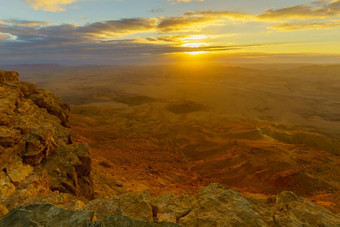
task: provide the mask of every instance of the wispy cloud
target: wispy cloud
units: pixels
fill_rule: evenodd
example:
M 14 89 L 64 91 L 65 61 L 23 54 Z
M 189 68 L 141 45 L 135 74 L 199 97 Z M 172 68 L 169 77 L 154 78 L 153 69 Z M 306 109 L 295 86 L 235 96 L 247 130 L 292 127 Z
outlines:
M 10 20 L 0 20 L 0 26 L 1 24 L 10 25 L 22 26 L 29 27 L 35 27 L 40 26 L 49 25 L 52 23 L 45 21 L 34 21 L 20 20 L 16 20 L 12 19 Z
M 340 27 L 340 23 L 332 22 L 325 23 L 321 22 L 308 22 L 304 23 L 283 23 L 275 25 L 269 28 L 273 29 L 286 31 L 303 30 L 307 30 L 326 29 L 330 29 Z
M 162 7 L 157 7 L 159 8 L 154 8 L 149 10 L 150 12 L 155 13 L 160 13 L 164 12 L 164 8 Z
M 176 3 L 182 3 L 197 2 L 203 2 L 206 0 L 167 0 L 175 4 Z
M 224 18 L 242 20 L 249 20 L 254 19 L 254 17 L 253 15 L 237 11 L 216 11 L 206 10 L 204 11 L 194 11 L 196 12 L 190 11 L 187 12 L 183 15 L 190 16 L 196 16 L 207 17 Z

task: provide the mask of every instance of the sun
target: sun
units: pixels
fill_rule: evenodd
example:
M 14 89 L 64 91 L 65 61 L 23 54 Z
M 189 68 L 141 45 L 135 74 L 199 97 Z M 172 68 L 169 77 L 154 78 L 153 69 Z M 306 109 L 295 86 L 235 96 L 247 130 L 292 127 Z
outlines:
M 206 46 L 209 44 L 203 42 L 197 43 L 193 42 L 191 43 L 185 43 L 181 45 L 184 47 L 189 47 L 196 48 Z
M 194 51 L 192 52 L 184 52 L 191 55 L 200 55 L 206 53 L 206 51 Z
M 196 48 L 205 47 L 209 45 L 205 42 L 202 41 L 208 38 L 208 37 L 204 35 L 190 35 L 192 36 L 184 37 L 182 40 L 182 47 Z M 189 51 L 184 53 L 186 53 L 192 55 L 198 55 L 206 53 L 206 51 L 196 50 L 198 51 Z

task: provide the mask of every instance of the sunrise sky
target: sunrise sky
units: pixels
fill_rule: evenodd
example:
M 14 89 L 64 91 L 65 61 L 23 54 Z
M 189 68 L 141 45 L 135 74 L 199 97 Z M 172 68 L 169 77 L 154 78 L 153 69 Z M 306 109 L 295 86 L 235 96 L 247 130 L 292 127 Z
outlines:
M 76 64 L 122 64 L 143 63 L 147 64 L 173 62 L 184 57 L 212 59 L 217 62 L 294 62 L 307 62 L 340 63 L 340 0 L 323 0 L 319 1 L 299 0 L 240 0 L 236 1 L 226 0 L 10 0 L 0 0 L 0 64 L 47 63 Z

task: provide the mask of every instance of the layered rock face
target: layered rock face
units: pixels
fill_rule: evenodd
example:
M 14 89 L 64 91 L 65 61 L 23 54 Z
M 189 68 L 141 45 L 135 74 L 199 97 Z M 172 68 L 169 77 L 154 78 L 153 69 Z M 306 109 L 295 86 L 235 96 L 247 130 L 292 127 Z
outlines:
M 91 165 L 90 155 L 87 146 L 83 144 L 77 145 L 71 143 L 68 115 L 70 107 L 47 90 L 37 89 L 34 85 L 18 81 L 18 74 L 15 72 L 8 72 L 0 71 L 0 202 L 8 207 L 12 208 L 16 206 L 15 204 L 30 198 L 53 192 L 66 193 L 81 197 L 93 198 L 93 188 L 92 181 L 90 177 Z

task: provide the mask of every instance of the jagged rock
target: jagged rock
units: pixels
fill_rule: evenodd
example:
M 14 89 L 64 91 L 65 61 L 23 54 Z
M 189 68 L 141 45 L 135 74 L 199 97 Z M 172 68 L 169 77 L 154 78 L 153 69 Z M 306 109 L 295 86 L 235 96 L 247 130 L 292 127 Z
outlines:
M 146 191 L 137 195 L 129 193 L 110 199 L 101 198 L 91 201 L 83 209 L 89 211 L 93 210 L 98 220 L 105 220 L 104 216 L 117 215 L 123 215 L 137 220 L 146 219 L 151 220 L 150 207 L 152 208 L 153 221 L 164 221 L 179 224 L 183 226 L 267 226 L 335 226 L 340 224 L 340 217 L 337 215 L 304 199 L 297 196 L 291 192 L 284 192 L 275 197 L 271 197 L 267 202 L 263 202 L 250 198 L 244 198 L 240 193 L 226 188 L 220 184 L 214 183 L 203 189 L 195 196 L 189 195 L 174 195 L 171 193 L 161 195 L 151 199 Z M 123 213 L 125 207 L 129 207 L 131 212 L 127 212 Z
M 16 185 L 20 184 L 23 180 L 33 172 L 34 168 L 30 165 L 23 163 L 21 159 L 17 156 L 16 155 L 14 160 L 13 158 L 5 170 L 5 172 L 10 179 L 13 184 Z
M 9 212 L 7 208 L 1 204 L 0 205 L 0 217 L 7 214 Z
M 181 195 L 177 196 L 171 193 L 167 193 L 169 194 L 164 194 L 159 196 L 152 199 L 151 204 L 153 208 L 154 214 L 157 218 L 157 222 L 158 221 L 177 222 L 180 219 L 185 216 L 189 214 L 195 206 L 198 206 L 197 201 L 195 197 L 190 195 Z
M 138 220 L 148 222 L 154 221 L 152 207 L 150 204 L 150 195 L 148 191 L 146 191 L 136 195 L 130 192 L 122 195 L 119 197 L 114 197 L 110 199 L 99 198 L 88 203 L 84 208 L 84 210 L 91 210 L 95 211 L 95 216 L 96 214 L 97 219 L 102 220 L 105 216 L 112 215 L 121 215 L 129 217 Z
M 11 181 L 11 180 L 6 173 L 2 171 L 1 173 L 0 171 L 0 199 L 4 199 L 9 197 L 15 193 L 16 188 L 12 182 Z
M 94 195 L 92 190 L 93 186 L 91 178 L 90 179 L 91 162 L 87 146 L 83 144 L 80 145 L 72 145 L 62 146 L 58 147 L 57 151 L 52 154 L 46 161 L 43 165 L 51 177 L 50 186 L 53 190 L 57 190 L 61 192 L 71 192 L 76 195 L 80 196 L 84 196 L 90 198 Z
M 70 137 L 70 130 L 68 127 L 69 106 L 55 96 L 49 91 L 38 89 L 33 85 L 18 81 L 18 74 L 14 72 L 6 72 L 0 71 L 0 202 L 5 205 L 15 209 L 15 204 L 19 204 L 21 200 L 30 196 L 41 196 L 41 193 L 47 194 L 56 191 L 63 193 L 69 193 L 77 196 L 81 196 L 91 199 L 94 194 L 92 181 L 90 176 L 91 168 L 91 162 L 89 150 L 87 146 L 82 144 L 72 144 Z
M 334 214 L 328 210 L 322 207 L 320 207 L 305 199 L 297 196 L 291 192 L 283 192 L 276 197 L 276 205 L 274 209 L 274 214 L 273 216 L 274 222 L 282 226 L 296 226 L 300 225 L 307 226 L 340 226 L 340 216 Z
M 60 99 L 54 96 L 51 92 L 47 90 L 37 89 L 35 93 L 31 94 L 29 97 L 35 104 L 42 108 L 44 108 L 51 114 L 57 117 L 61 120 L 62 125 L 66 127 L 69 127 L 69 115 L 70 107 Z
M 246 199 L 242 197 L 239 193 L 233 190 L 229 190 L 221 185 L 217 184 L 212 184 L 207 187 L 201 190 L 197 196 L 198 205 L 194 207 L 192 211 L 186 216 L 180 219 L 179 218 L 179 223 L 186 226 L 256 226 L 266 226 L 266 223 L 262 220 L 260 215 L 253 210 L 251 206 Z
M 148 222 L 153 221 L 153 217 L 152 208 L 150 204 L 149 203 L 150 194 L 144 192 L 144 193 L 139 194 L 138 196 L 134 196 L 132 193 L 128 193 L 120 197 L 119 204 L 121 212 L 122 215 L 125 216 L 142 221 L 144 221 Z
M 38 205 L 30 205 L 26 207 L 20 207 L 11 211 L 6 215 L 0 218 L 0 227 L 11 226 L 19 227 L 36 226 L 60 226 L 67 227 L 82 226 L 86 227 L 92 220 L 93 216 L 93 212 L 79 211 L 73 211 L 65 210 L 49 204 L 43 205 Z
M 0 126 L 0 145 L 4 147 L 9 147 L 13 146 L 18 143 L 18 142 L 20 138 L 20 132 L 19 130 L 7 128 L 3 126 Z
M 103 219 L 102 224 L 103 227 L 120 226 L 139 227 L 175 227 L 179 226 L 179 225 L 172 223 L 166 223 L 164 222 L 160 223 L 150 222 L 146 222 L 135 220 L 119 215 L 116 215 L 112 216 L 107 216 Z
M 8 72 L 2 71 L 0 69 L 0 83 L 9 82 L 17 82 L 18 80 L 19 74 L 17 72 L 7 71 Z
M 226 188 L 218 184 L 212 184 L 201 190 L 197 196 L 182 195 L 178 196 L 170 194 L 162 195 L 150 200 L 148 193 L 141 193 L 137 195 L 130 193 L 108 200 L 103 198 L 94 200 L 87 204 L 82 211 L 68 211 L 49 205 L 35 205 L 14 209 L 6 215 L 0 218 L 0 226 L 28 226 L 30 222 L 40 223 L 45 223 L 43 226 L 70 226 L 75 224 L 74 220 L 77 220 L 78 226 L 139 226 L 179 226 L 207 226 L 340 226 L 340 216 L 299 197 L 291 192 L 284 192 L 275 197 L 271 197 L 267 202 L 263 202 L 250 198 L 244 198 L 238 192 Z M 156 222 L 135 220 L 132 216 L 149 209 L 150 206 L 154 207 L 154 218 L 169 217 L 176 216 L 176 220 L 172 219 L 173 223 L 167 222 Z M 121 207 L 122 203 L 124 211 L 124 207 L 132 207 L 134 212 L 126 213 L 128 215 L 123 217 Z M 139 219 L 144 218 L 144 214 L 140 214 Z M 130 206 L 133 204 L 138 204 L 135 206 Z M 155 213 L 156 206 L 158 210 Z
M 116 215 L 121 214 L 120 208 L 119 205 L 119 199 L 118 197 L 114 197 L 109 199 L 101 198 L 100 198 L 90 201 L 82 210 L 95 211 L 95 215 L 98 220 L 102 220 L 105 216 L 112 215 Z
M 61 226 L 65 227 L 84 226 L 98 227 L 100 226 L 105 227 L 118 226 L 141 227 L 174 227 L 179 226 L 173 223 L 161 223 L 145 222 L 136 220 L 126 217 L 119 215 L 106 216 L 102 222 L 98 221 L 93 221 L 94 213 L 90 211 L 73 211 L 67 210 L 48 204 L 37 204 L 24 207 L 20 207 L 11 211 L 6 215 L 0 218 L 0 227 L 14 226 L 16 227 L 39 226 Z

